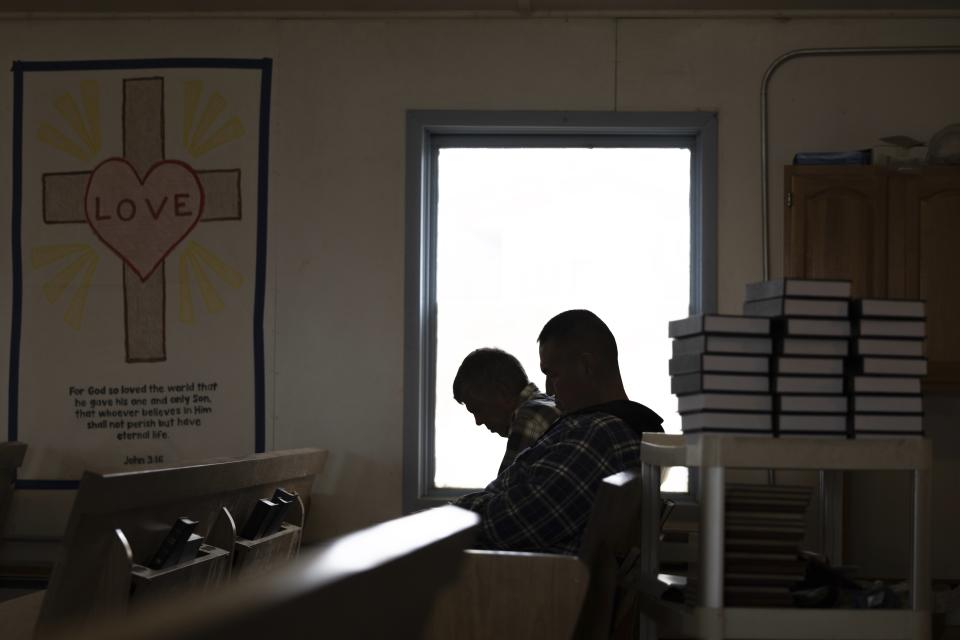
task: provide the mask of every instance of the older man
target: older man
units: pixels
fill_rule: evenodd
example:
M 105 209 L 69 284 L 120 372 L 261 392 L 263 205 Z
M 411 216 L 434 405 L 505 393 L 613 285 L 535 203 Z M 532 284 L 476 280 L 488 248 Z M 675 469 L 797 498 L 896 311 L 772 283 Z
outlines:
M 602 320 L 588 310 L 570 310 L 555 316 L 544 327 L 539 336 L 541 368 L 546 377 L 546 391 L 554 394 L 558 407 L 565 413 L 532 447 L 526 450 L 485 489 L 459 498 L 454 503 L 482 515 L 480 546 L 498 549 L 576 553 L 601 480 L 608 475 L 640 466 L 642 432 L 662 432 L 662 418 L 647 407 L 629 400 L 622 384 L 615 338 Z
M 490 431 L 507 439 L 507 447 L 498 472 L 501 473 L 512 463 L 519 452 L 535 443 L 560 414 L 553 399 L 541 392 L 534 383 L 530 382 L 524 369 L 516 357 L 502 350 L 494 348 L 482 348 L 471 352 L 463 361 L 453 381 L 453 392 L 455 400 L 464 405 L 473 416 L 477 425 L 486 427 Z

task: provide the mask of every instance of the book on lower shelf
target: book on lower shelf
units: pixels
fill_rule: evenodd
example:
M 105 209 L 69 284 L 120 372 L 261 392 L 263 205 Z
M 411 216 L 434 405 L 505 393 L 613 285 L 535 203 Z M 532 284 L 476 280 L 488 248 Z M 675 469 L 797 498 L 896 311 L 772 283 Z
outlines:
M 764 607 L 771 606 L 791 606 L 793 602 L 790 588 L 805 576 L 805 564 L 799 553 L 806 533 L 808 513 L 812 491 L 810 486 L 727 483 L 725 494 L 724 602 L 726 606 Z M 697 569 L 695 564 L 691 570 L 685 597 L 687 602 L 695 605 L 699 595 Z

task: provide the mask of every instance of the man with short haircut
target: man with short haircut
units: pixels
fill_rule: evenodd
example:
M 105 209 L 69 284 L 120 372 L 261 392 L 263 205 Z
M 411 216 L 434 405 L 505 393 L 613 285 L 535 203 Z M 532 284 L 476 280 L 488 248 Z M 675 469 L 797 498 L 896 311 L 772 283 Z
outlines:
M 496 348 L 481 348 L 470 353 L 463 361 L 454 379 L 453 390 L 454 398 L 474 416 L 476 424 L 484 426 L 490 431 L 507 439 L 507 446 L 498 473 L 502 473 L 514 460 L 517 454 L 533 444 L 561 414 L 552 398 L 540 392 L 536 385 L 529 380 L 521 364 L 513 355 Z
M 616 341 L 606 324 L 589 310 L 570 310 L 555 316 L 544 327 L 539 336 L 541 368 L 547 379 L 546 392 L 555 394 L 557 404 L 564 414 L 532 447 L 526 450 L 484 490 L 463 496 L 453 503 L 476 512 L 482 516 L 479 547 L 576 554 L 601 480 L 608 475 L 640 466 L 642 432 L 662 432 L 662 418 L 650 409 L 627 398 L 620 374 Z

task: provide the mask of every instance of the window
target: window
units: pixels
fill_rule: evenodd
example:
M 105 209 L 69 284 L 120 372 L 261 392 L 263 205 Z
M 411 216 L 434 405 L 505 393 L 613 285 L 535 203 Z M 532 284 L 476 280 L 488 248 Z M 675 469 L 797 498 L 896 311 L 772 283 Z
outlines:
M 663 415 L 667 430 L 680 430 L 665 366 L 670 353 L 665 321 L 715 307 L 715 169 L 716 119 L 712 114 L 487 113 L 414 111 L 408 114 L 404 497 L 406 511 L 422 508 L 493 479 L 506 441 L 474 425 L 470 414 L 453 400 L 450 386 L 459 363 L 470 350 L 483 346 L 500 346 L 518 357 L 532 380 L 543 388 L 535 338 L 546 319 L 567 308 L 592 308 L 610 325 L 620 344 L 622 373 L 628 394 Z

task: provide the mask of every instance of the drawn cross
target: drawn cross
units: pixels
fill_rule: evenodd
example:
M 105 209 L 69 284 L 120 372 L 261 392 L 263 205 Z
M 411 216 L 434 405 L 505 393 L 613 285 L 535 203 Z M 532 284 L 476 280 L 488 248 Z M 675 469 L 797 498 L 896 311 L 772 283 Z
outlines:
M 126 362 L 154 362 L 166 360 L 165 325 L 166 291 L 164 258 L 145 280 L 127 263 L 123 262 L 124 317 Z M 165 158 L 164 81 L 162 77 L 124 79 L 122 117 L 123 157 L 142 178 L 152 167 Z M 43 175 L 43 218 L 47 224 L 74 223 L 89 223 L 85 214 L 85 196 L 91 171 L 82 172 L 48 173 Z M 240 169 L 218 170 L 196 171 L 202 190 L 204 203 L 199 222 L 237 220 L 241 218 Z

